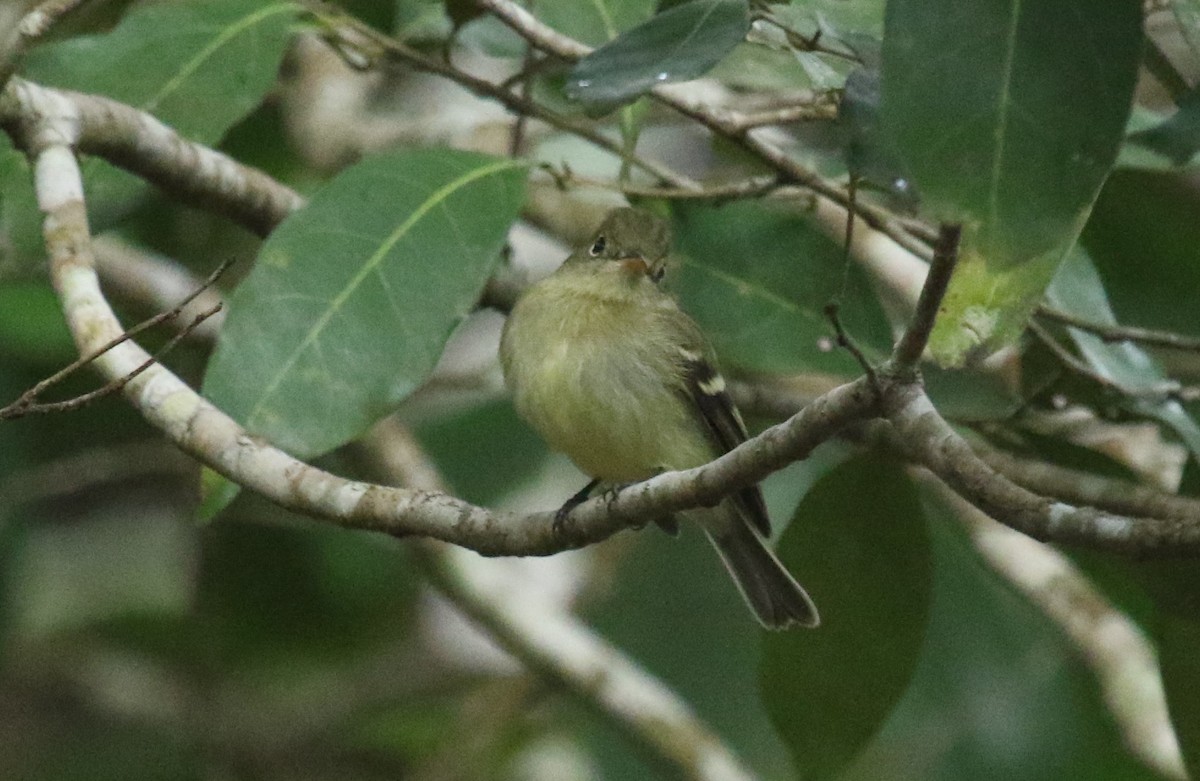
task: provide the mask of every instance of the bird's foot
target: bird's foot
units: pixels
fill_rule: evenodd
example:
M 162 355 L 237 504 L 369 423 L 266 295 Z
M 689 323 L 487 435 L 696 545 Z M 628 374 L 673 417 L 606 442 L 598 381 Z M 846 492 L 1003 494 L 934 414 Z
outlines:
M 573 509 L 581 504 L 589 498 L 591 493 L 599 484 L 600 480 L 592 480 L 579 491 L 568 499 L 564 503 L 556 512 L 552 527 L 553 532 L 557 537 L 562 535 L 567 517 Z

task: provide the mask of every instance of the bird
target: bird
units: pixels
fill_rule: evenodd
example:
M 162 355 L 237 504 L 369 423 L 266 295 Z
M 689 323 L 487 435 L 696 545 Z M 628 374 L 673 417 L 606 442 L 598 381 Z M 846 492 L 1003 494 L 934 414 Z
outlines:
M 623 486 L 667 471 L 694 468 L 721 456 L 747 439 L 747 430 L 718 369 L 715 352 L 699 326 L 659 284 L 671 246 L 671 229 L 663 218 L 644 210 L 624 206 L 609 213 L 586 245 L 571 253 L 556 271 L 528 288 L 515 304 L 503 327 L 499 360 L 517 412 L 555 450 L 565 454 L 593 481 L 564 505 L 558 517 L 583 500 L 596 485 Z M 760 488 L 756 484 L 736 491 L 714 507 L 683 511 L 682 519 L 696 522 L 708 537 L 757 620 L 766 628 L 817 627 L 820 618 L 812 600 L 769 548 L 770 522 Z

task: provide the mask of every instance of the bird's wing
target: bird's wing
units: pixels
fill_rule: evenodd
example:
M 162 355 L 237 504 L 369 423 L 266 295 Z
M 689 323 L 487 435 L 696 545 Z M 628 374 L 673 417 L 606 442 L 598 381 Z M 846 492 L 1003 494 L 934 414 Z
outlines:
M 716 454 L 727 453 L 747 439 L 748 435 L 743 421 L 727 390 L 725 381 L 717 369 L 712 350 L 696 326 L 694 332 L 681 335 L 684 383 L 690 405 L 703 425 Z M 761 491 L 757 485 L 752 485 L 731 496 L 743 517 L 763 536 L 770 536 L 770 522 Z

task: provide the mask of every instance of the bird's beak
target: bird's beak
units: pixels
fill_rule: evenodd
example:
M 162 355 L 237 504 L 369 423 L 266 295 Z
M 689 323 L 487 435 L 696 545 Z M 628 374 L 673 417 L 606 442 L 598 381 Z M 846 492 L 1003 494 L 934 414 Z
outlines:
M 635 256 L 622 259 L 618 262 L 622 270 L 628 275 L 632 277 L 649 275 L 650 269 L 646 261 L 642 257 Z

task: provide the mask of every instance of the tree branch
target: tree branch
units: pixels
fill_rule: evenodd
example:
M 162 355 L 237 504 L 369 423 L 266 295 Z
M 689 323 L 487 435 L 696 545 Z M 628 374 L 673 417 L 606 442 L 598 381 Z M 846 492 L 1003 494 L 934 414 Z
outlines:
M 1045 327 L 1031 320 L 1028 324 L 1029 330 L 1048 348 L 1064 367 L 1112 392 L 1121 396 L 1159 401 L 1171 399 L 1185 403 L 1200 398 L 1200 388 L 1186 386 L 1175 380 L 1165 380 L 1149 385 L 1136 385 L 1118 381 L 1104 373 L 1093 368 L 1085 361 L 1077 357 L 1061 344 Z
M 428 569 L 435 582 L 469 617 L 481 624 L 505 648 L 534 672 L 553 681 L 570 693 L 598 707 L 633 742 L 654 757 L 667 761 L 678 777 L 698 781 L 751 781 L 755 776 L 692 711 L 688 704 L 655 678 L 637 666 L 593 632 L 564 613 L 542 612 L 535 614 L 496 594 L 493 584 L 481 581 L 475 571 L 463 565 L 464 551 L 449 551 L 430 562 Z
M 1073 505 L 1040 496 L 1020 487 L 988 466 L 936 411 L 920 385 L 909 384 L 898 387 L 885 401 L 885 415 L 896 429 L 897 439 L 910 459 L 926 467 L 958 494 L 992 517 L 1038 540 L 1077 544 L 1132 555 L 1188 555 L 1200 552 L 1200 524 L 1182 519 L 1136 518 Z
M 261 172 L 241 164 L 226 155 L 187 140 L 150 115 L 108 98 L 48 88 L 14 77 L 0 96 L 0 126 L 30 150 L 62 142 L 83 153 L 94 154 L 151 182 L 180 200 L 226 217 L 263 237 L 281 221 L 304 202 L 298 194 Z M 49 131 L 53 137 L 41 137 Z
M 1098 475 L 1017 456 L 975 441 L 972 447 L 984 463 L 1026 489 L 1078 505 L 1087 505 L 1118 514 L 1149 517 L 1167 520 L 1174 519 L 1200 525 L 1200 500 L 1168 493 L 1130 481 L 1103 477 Z
M 584 503 L 554 533 L 549 512 L 522 517 L 485 510 L 440 493 L 405 491 L 348 481 L 312 467 L 255 438 L 157 363 L 122 389 L 143 415 L 178 445 L 229 478 L 286 507 L 350 527 L 384 532 L 395 536 L 422 535 L 458 544 L 489 555 L 543 555 L 596 542 L 632 524 L 690 507 L 709 504 L 799 458 L 849 424 L 877 416 L 881 408 L 864 380 L 834 389 L 793 417 L 712 463 L 686 472 L 664 474 L 618 494 Z M 96 279 L 78 169 L 68 144 L 79 136 L 80 118 L 91 112 L 74 110 L 74 100 L 130 115 L 141 126 L 147 117 L 111 101 L 48 90 L 24 82 L 12 85 L 0 100 L 0 117 L 35 156 L 39 201 L 47 217 L 46 235 L 53 279 L 82 352 L 87 352 L 120 335 L 121 329 L 101 293 Z M 938 444 L 920 448 L 912 454 L 990 514 L 1039 538 L 1063 540 L 1140 554 L 1183 553 L 1200 549 L 1197 527 L 1186 522 L 1123 517 L 1054 502 L 1018 488 L 983 465 L 932 408 L 922 391 L 907 382 L 886 382 L 890 418 L 909 440 L 919 444 L 922 425 Z M 196 144 L 189 157 L 212 155 L 240 185 L 228 189 L 208 175 L 189 180 L 198 190 L 226 201 L 221 209 L 264 201 L 260 186 L 278 206 L 280 193 L 290 206 L 259 211 L 264 219 L 282 219 L 299 198 L 261 174 L 246 179 L 246 170 Z M 150 357 L 130 341 L 103 354 L 94 364 L 109 379 L 126 375 Z M 130 155 L 152 154 L 156 145 L 132 144 Z M 131 159 L 131 170 L 153 169 L 155 165 Z M 963 459 L 945 458 L 944 444 Z
M 893 368 L 902 372 L 911 372 L 917 369 L 930 336 L 958 259 L 958 255 L 961 227 L 956 225 L 942 225 L 934 249 L 933 260 L 917 303 L 916 310 L 894 352 L 890 362 Z
M 545 555 L 599 541 L 633 524 L 691 507 L 717 503 L 726 493 L 756 481 L 807 453 L 848 422 L 873 413 L 875 397 L 858 384 L 845 385 L 817 401 L 790 420 L 767 431 L 713 463 L 685 472 L 664 474 L 612 497 L 601 497 L 582 504 L 556 527 L 552 512 L 523 516 L 486 510 L 441 493 L 404 490 L 346 480 L 299 461 L 255 437 L 192 390 L 167 369 L 155 362 L 123 387 L 124 394 L 146 419 L 184 450 L 222 474 L 285 507 L 347 526 L 400 536 L 419 535 L 454 543 L 488 555 Z M 81 352 L 88 353 L 120 336 L 122 328 L 102 294 L 96 276 L 79 169 L 72 150 L 58 142 L 33 147 L 39 206 L 46 216 L 45 233 L 52 279 Z M 109 380 L 126 376 L 151 357 L 128 339 L 99 355 L 92 364 Z M 44 140 L 67 137 L 63 132 L 49 127 L 35 136 Z
M 684 85 L 664 85 L 649 92 L 657 100 L 743 148 L 777 171 L 787 183 L 800 185 L 822 197 L 855 210 L 863 220 L 918 256 L 924 257 L 928 249 L 922 241 L 910 233 L 887 210 L 859 201 L 853 203 L 846 188 L 828 181 L 806 167 L 741 123 L 730 113 L 698 103 L 690 97 L 691 91 Z M 512 29 L 540 50 L 569 61 L 576 61 L 591 52 L 591 48 L 543 24 L 525 9 L 510 0 L 478 0 L 479 4 L 493 13 Z
M 103 387 L 66 401 L 47 403 L 37 402 L 38 397 L 46 390 L 114 348 L 137 335 L 155 326 L 178 317 L 186 306 L 210 288 L 228 267 L 230 263 L 223 263 L 191 293 L 171 309 L 160 313 L 134 326 L 91 353 L 84 355 L 27 390 L 15 401 L 0 409 L 0 420 L 21 417 L 30 414 L 40 414 L 73 410 L 118 391 L 162 356 L 169 352 L 182 339 L 222 309 L 223 305 L 219 300 L 207 310 L 196 314 L 188 325 L 175 335 L 155 354 L 126 375 L 113 379 Z

